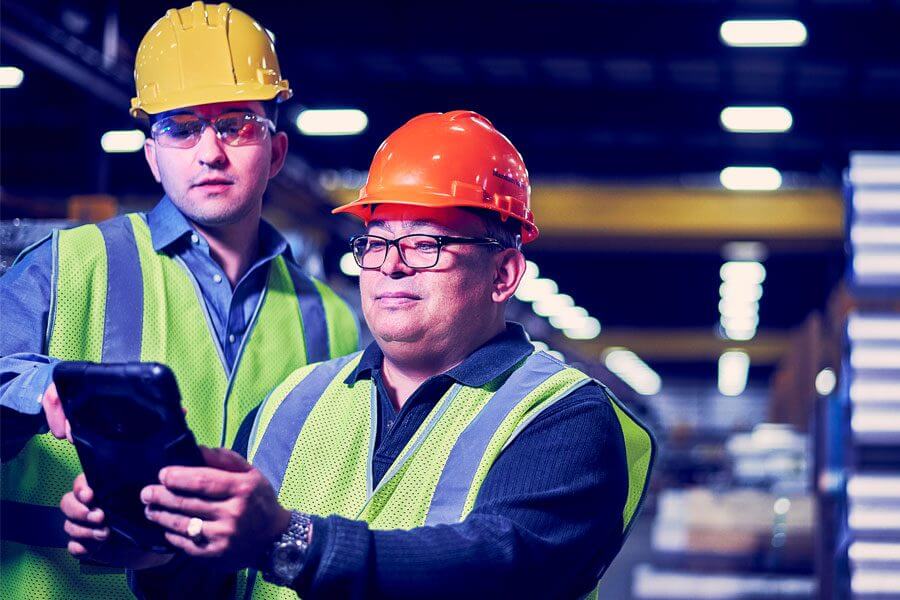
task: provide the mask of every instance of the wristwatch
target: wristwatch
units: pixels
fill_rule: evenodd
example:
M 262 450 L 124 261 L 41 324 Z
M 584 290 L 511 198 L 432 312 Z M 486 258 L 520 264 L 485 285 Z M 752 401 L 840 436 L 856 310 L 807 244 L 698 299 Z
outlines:
M 267 581 L 276 585 L 290 587 L 302 571 L 311 539 L 312 522 L 308 514 L 297 511 L 292 511 L 288 528 L 273 545 L 269 553 L 266 568 L 262 570 L 263 577 Z

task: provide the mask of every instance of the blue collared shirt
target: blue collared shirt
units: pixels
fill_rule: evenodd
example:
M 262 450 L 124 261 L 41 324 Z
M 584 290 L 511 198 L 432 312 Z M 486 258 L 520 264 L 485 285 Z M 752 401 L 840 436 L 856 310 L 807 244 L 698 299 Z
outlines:
M 3 334 L 0 338 L 0 406 L 27 415 L 36 415 L 41 412 L 40 397 L 51 381 L 53 365 L 59 360 L 46 355 L 51 294 L 53 261 L 51 242 L 47 240 L 29 252 L 0 278 L 0 300 Z M 287 241 L 266 221 L 260 222 L 258 258 L 233 289 L 221 266 L 211 257 L 208 244 L 169 198 L 165 197 L 146 215 L 154 250 L 183 260 L 198 282 L 211 322 L 223 351 L 228 367 L 232 368 L 243 338 L 267 281 L 269 263 L 280 254 L 292 261 Z M 15 432 L 8 427 L 3 427 L 3 433 L 26 440 L 43 426 L 43 419 L 33 419 L 32 427 L 23 427 L 17 417 Z M 4 447 L 13 440 L 4 435 Z
M 313 539 L 296 590 L 302 598 L 449 598 L 472 597 L 573 598 L 587 594 L 621 547 L 623 539 L 623 509 L 627 498 L 628 479 L 624 441 L 614 409 L 600 385 L 586 385 L 546 409 L 503 451 L 488 473 L 471 512 L 462 523 L 398 530 L 373 530 L 364 522 L 333 516 L 313 516 Z M 379 411 L 372 480 L 378 482 L 446 391 L 455 383 L 478 387 L 496 378 L 534 351 L 521 325 L 509 323 L 505 331 L 474 352 L 458 366 L 423 383 L 397 412 L 391 404 L 381 379 L 383 355 L 375 343 L 368 346 L 348 381 L 372 379 L 378 391 Z M 173 589 L 185 594 L 228 589 L 222 574 L 210 571 L 207 563 L 182 558 L 161 569 L 135 572 L 134 589 L 140 598 L 166 597 Z

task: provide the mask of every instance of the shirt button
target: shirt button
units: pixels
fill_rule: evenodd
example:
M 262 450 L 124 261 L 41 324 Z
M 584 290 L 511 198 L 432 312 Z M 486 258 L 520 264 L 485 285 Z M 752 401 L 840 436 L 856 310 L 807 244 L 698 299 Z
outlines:
M 234 343 L 236 339 L 235 335 L 233 334 L 229 334 L 228 339 L 230 343 Z
M 191 234 L 191 242 L 194 244 L 198 244 L 199 242 L 199 237 L 196 233 L 192 233 L 194 234 Z
M 222 276 L 218 273 L 213 276 L 213 281 L 216 283 L 221 283 L 222 279 Z
M 389 429 L 393 428 L 394 422 L 393 420 L 389 420 L 387 423 L 388 430 Z

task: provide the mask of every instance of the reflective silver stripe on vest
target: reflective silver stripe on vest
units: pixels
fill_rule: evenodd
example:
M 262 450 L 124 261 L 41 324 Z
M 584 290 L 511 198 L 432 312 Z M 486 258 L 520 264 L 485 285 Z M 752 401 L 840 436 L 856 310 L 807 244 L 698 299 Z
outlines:
M 105 243 L 107 258 L 107 293 L 101 362 L 131 362 L 140 360 L 143 316 L 143 282 L 139 254 L 131 221 L 128 217 L 123 216 L 97 224 Z
M 33 546 L 63 548 L 67 546 L 69 539 L 63 528 L 65 518 L 58 506 L 46 506 L 3 500 L 0 504 L 0 522 L 2 522 L 2 540 Z
M 426 520 L 425 525 L 456 523 L 461 519 L 465 502 L 475 477 L 479 465 L 490 441 L 502 422 L 523 399 L 549 378 L 568 367 L 543 353 L 539 352 L 531 355 L 520 368 L 514 371 L 461 434 L 451 450 L 436 487 Z
M 300 383 L 291 390 L 273 414 L 258 446 L 260 450 L 254 458 L 254 464 L 271 483 L 277 496 L 281 488 L 286 470 L 298 436 L 313 407 L 343 367 L 351 360 L 359 356 L 359 352 L 317 365 Z
M 300 307 L 304 340 L 307 357 L 306 364 L 328 360 L 331 356 L 324 304 L 321 295 L 312 280 L 302 272 L 298 266 L 285 257 L 285 263 L 293 283 Z

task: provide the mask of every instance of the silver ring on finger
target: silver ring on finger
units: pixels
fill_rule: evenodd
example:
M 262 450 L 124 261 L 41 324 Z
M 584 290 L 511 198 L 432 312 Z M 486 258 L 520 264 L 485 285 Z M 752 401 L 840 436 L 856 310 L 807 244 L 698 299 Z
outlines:
M 201 544 L 205 539 L 203 535 L 203 531 L 204 521 L 196 516 L 189 519 L 186 534 L 195 544 Z

